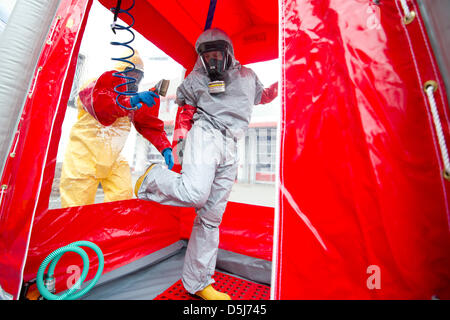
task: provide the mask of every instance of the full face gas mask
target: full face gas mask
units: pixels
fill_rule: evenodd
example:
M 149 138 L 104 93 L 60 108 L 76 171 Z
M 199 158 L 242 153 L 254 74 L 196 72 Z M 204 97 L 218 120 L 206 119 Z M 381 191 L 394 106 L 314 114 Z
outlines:
M 204 67 L 207 72 L 209 77 L 211 81 L 208 85 L 209 91 L 211 93 L 218 93 L 225 92 L 225 83 L 224 81 L 226 72 L 231 64 L 231 59 L 229 53 L 229 45 L 227 41 L 221 40 L 206 42 L 199 45 L 198 49 L 197 49 Z

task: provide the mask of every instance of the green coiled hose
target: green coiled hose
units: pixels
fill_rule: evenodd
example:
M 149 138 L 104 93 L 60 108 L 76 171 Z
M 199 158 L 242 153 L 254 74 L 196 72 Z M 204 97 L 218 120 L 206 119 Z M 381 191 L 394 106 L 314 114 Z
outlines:
M 104 264 L 104 259 L 103 254 L 99 247 L 93 243 L 88 241 L 76 241 L 64 247 L 59 248 L 48 255 L 41 264 L 38 270 L 36 281 L 38 290 L 45 299 L 50 300 L 74 300 L 79 298 L 88 292 L 97 282 L 103 272 Z M 53 278 L 54 271 L 57 263 L 65 252 L 74 252 L 78 254 L 82 257 L 84 266 L 81 276 L 73 286 L 62 294 L 58 295 L 51 293 L 44 284 L 44 273 L 49 263 L 51 262 L 47 274 L 49 278 Z M 88 247 L 94 250 L 98 257 L 99 261 L 98 269 L 96 275 L 86 287 L 79 291 L 75 292 L 81 285 L 84 281 L 89 271 L 89 259 L 87 254 L 80 246 Z

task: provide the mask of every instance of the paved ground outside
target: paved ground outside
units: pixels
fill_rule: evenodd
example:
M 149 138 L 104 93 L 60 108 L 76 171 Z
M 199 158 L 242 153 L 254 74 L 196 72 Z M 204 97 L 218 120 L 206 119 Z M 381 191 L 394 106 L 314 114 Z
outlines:
M 275 207 L 276 199 L 276 191 L 275 184 L 247 184 L 235 183 L 232 190 L 229 201 L 251 204 L 271 207 Z

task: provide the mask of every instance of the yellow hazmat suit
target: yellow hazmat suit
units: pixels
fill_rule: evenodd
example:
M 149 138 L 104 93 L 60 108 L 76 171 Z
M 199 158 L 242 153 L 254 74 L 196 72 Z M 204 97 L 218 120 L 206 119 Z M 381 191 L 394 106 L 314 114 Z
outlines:
M 131 126 L 128 116 L 120 117 L 108 126 L 103 126 L 97 119 L 87 112 L 79 96 L 77 100 L 78 115 L 77 120 L 71 129 L 70 135 L 62 166 L 60 185 L 61 207 L 65 207 L 85 205 L 94 203 L 99 182 L 103 189 L 105 202 L 129 199 L 133 197 L 132 181 L 129 164 L 120 154 L 126 142 Z M 143 62 L 136 50 L 135 55 L 128 60 L 133 62 L 138 70 L 143 71 Z M 120 61 L 116 66 L 116 71 L 123 71 L 131 65 Z M 91 85 L 92 81 L 87 83 L 84 87 Z

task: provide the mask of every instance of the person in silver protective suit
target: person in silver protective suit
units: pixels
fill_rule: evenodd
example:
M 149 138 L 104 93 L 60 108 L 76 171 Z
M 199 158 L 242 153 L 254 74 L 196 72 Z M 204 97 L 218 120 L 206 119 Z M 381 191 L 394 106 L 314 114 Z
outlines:
M 177 102 L 180 107 L 187 105 L 196 108 L 192 127 L 186 136 L 181 174 L 171 171 L 166 166 L 152 164 L 138 180 L 135 187 L 135 193 L 138 198 L 153 201 L 167 205 L 196 207 L 196 216 L 187 249 L 182 274 L 182 283 L 188 292 L 207 300 L 231 299 L 228 294 L 217 291 L 212 287 L 219 242 L 219 227 L 233 185 L 237 175 L 238 158 L 237 153 L 237 140 L 246 134 L 251 116 L 253 105 L 270 102 L 277 96 L 277 82 L 269 88 L 265 89 L 254 72 L 250 69 L 241 65 L 235 58 L 232 43 L 226 33 L 219 29 L 208 29 L 200 35 L 196 43 L 196 49 L 199 55 L 193 70 L 184 80 L 177 90 Z

